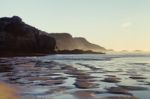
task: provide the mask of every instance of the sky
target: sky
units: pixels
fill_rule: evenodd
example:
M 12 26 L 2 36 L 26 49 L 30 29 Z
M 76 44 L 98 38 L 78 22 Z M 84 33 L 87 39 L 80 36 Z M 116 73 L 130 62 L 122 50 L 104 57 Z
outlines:
M 42 30 L 50 33 L 55 32 L 66 32 L 71 34 L 75 37 L 84 37 L 88 40 L 93 43 L 98 44 L 108 49 L 113 49 L 118 51 L 123 50 L 139 50 L 150 51 L 150 0 L 0 0 L 0 17 L 5 17 L 3 16 L 11 17 L 15 15 L 20 16 L 23 20 L 25 22 Z

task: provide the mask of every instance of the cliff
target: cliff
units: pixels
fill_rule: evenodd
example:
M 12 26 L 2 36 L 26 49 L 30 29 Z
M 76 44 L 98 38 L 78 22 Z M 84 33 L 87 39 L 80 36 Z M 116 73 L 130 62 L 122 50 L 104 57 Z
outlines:
M 78 49 L 89 50 L 99 52 L 104 52 L 107 50 L 105 48 L 95 44 L 93 44 L 86 40 L 85 38 L 81 37 L 75 37 L 74 39 L 76 44 L 78 48 Z
M 58 50 L 71 50 L 78 49 L 86 51 L 89 50 L 99 52 L 105 52 L 106 50 L 105 48 L 95 44 L 93 44 L 89 42 L 84 38 L 80 37 L 74 37 L 76 38 L 72 37 L 69 33 L 52 33 L 49 35 L 56 39 L 56 46 Z
M 55 39 L 50 36 L 45 32 L 39 30 L 34 27 L 30 26 L 23 22 L 21 18 L 17 16 L 10 17 L 12 18 L 6 17 L 0 18 L 0 56 L 19 55 L 28 55 L 40 53 L 41 54 L 49 53 L 53 53 L 55 50 L 56 43 Z
M 105 48 L 102 47 L 98 45 L 88 42 L 85 38 L 77 37 L 74 38 L 73 36 L 68 33 L 50 33 L 50 34 L 40 30 L 23 22 L 21 18 L 17 16 L 12 16 L 14 17 L 6 17 L 0 18 L 0 56 L 16 56 L 21 55 L 19 56 L 26 55 L 36 55 L 51 54 L 60 53 L 55 51 L 62 51 L 62 53 L 67 53 L 67 49 L 69 53 L 79 52 L 79 51 L 83 53 L 82 51 L 86 51 L 86 53 L 95 51 L 98 52 L 105 52 Z

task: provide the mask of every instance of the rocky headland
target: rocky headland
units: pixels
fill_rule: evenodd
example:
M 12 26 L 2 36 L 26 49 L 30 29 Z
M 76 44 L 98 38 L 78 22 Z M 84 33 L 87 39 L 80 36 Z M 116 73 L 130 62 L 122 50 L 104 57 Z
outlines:
M 26 56 L 50 54 L 55 54 L 59 51 L 64 50 L 72 50 L 77 49 L 81 50 L 82 54 L 85 51 L 89 50 L 98 52 L 105 51 L 105 48 L 102 47 L 88 42 L 86 39 L 82 38 L 74 38 L 68 33 L 48 33 L 38 29 L 23 22 L 21 18 L 17 16 L 12 16 L 14 17 L 4 17 L 0 18 L 0 56 L 21 56 L 25 55 Z M 85 53 L 87 53 L 86 51 Z
M 56 44 L 56 43 L 55 39 L 48 35 L 47 33 L 37 29 L 37 28 L 30 26 L 23 22 L 21 18 L 17 16 L 10 17 L 12 18 L 6 17 L 0 18 L 0 52 L 1 56 L 14 55 L 29 55 L 41 53 L 43 54 L 46 53 L 54 53 L 55 48 Z
M 69 51 L 78 49 L 80 50 L 85 51 L 102 52 L 105 52 L 106 50 L 105 48 L 95 44 L 93 44 L 86 40 L 85 38 L 81 37 L 71 37 L 73 36 L 68 33 L 50 33 L 50 36 L 56 39 L 56 43 L 58 51 L 59 50 L 71 50 Z

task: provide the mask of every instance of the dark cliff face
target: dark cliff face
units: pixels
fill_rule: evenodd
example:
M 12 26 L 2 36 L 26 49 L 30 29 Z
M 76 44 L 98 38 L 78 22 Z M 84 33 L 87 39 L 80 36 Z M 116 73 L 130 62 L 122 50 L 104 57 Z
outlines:
M 105 48 L 95 44 L 93 44 L 89 42 L 84 38 L 80 37 L 73 38 L 70 34 L 66 33 L 51 33 L 50 36 L 54 37 L 56 40 L 56 45 L 58 50 L 72 50 L 77 49 L 84 50 L 88 50 L 100 52 L 105 52 L 106 50 Z
M 11 17 L 13 18 L 6 17 L 0 18 L 0 52 L 2 56 L 2 54 L 6 54 L 8 53 L 16 55 L 18 54 L 22 54 L 39 53 L 53 53 L 55 49 L 56 43 L 55 39 L 47 34 L 47 33 L 41 31 L 31 26 L 24 23 L 21 18 L 20 18 L 16 16 Z

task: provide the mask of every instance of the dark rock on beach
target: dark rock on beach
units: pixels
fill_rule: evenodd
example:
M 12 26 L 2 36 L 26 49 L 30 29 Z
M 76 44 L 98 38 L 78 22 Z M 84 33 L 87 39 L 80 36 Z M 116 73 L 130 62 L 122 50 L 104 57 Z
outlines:
M 128 92 L 128 90 L 121 87 L 111 87 L 107 89 L 109 93 L 118 94 L 133 95 L 132 94 Z
M 98 84 L 91 82 L 89 82 L 85 80 L 83 81 L 77 81 L 73 84 L 78 88 L 85 89 L 91 88 L 95 88 L 99 85 Z
M 106 77 L 108 78 L 103 78 L 105 79 L 101 81 L 111 83 L 116 83 L 120 82 L 120 78 L 114 77 Z
M 148 90 L 148 88 L 139 86 L 131 86 L 123 85 L 119 85 L 119 87 L 132 91 L 144 90 Z
M 131 96 L 109 96 L 111 97 L 99 98 L 102 99 L 140 99 L 137 97 L 133 96 L 129 97 Z
M 146 77 L 135 76 L 132 76 L 128 78 L 135 79 L 146 79 Z
M 0 73 L 3 72 L 8 72 L 12 70 L 13 69 L 10 65 L 6 64 L 0 64 Z
M 94 91 L 77 91 L 72 94 L 76 97 L 78 98 L 76 99 L 95 99 L 94 96 L 96 95 Z

